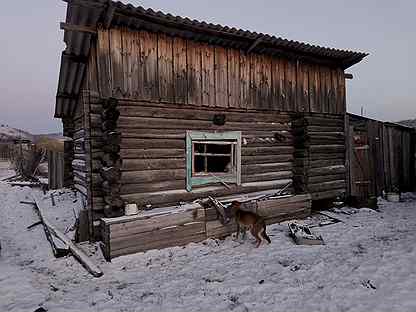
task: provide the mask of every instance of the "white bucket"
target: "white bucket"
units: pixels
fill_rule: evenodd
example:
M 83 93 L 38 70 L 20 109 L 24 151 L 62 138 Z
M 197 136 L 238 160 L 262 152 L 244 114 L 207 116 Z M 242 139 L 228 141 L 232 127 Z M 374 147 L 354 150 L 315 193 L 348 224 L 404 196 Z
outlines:
M 138 214 L 138 208 L 137 204 L 133 203 L 134 204 L 126 204 L 125 207 L 125 215 L 134 215 Z
M 387 193 L 386 199 L 391 202 L 400 202 L 400 194 L 398 193 Z

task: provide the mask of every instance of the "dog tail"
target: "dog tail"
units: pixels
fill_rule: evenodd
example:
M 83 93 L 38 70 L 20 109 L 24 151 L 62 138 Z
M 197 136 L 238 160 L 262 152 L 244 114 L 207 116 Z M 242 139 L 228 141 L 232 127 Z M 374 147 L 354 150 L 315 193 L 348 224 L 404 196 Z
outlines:
M 263 228 L 263 230 L 261 234 L 263 237 L 264 238 L 266 239 L 268 243 L 271 243 L 271 240 L 269 236 L 267 235 L 266 230 L 266 226 L 264 223 Z

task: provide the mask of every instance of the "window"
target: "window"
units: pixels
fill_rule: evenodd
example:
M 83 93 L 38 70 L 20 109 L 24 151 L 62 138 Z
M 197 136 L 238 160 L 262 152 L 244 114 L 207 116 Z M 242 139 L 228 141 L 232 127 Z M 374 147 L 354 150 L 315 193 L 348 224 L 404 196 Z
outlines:
M 239 185 L 241 180 L 241 132 L 237 131 L 216 133 L 192 131 L 187 131 L 186 143 L 187 171 L 187 190 L 191 191 L 193 186 L 215 183 L 234 183 Z

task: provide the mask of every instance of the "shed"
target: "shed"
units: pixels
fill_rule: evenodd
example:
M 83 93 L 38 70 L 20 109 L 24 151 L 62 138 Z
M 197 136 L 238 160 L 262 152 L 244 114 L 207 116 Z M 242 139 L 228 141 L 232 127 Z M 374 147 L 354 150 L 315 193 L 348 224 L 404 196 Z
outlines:
M 347 157 L 348 161 L 348 195 L 353 203 L 360 205 L 366 205 L 369 199 L 381 196 L 383 192 L 397 192 L 414 191 L 416 186 L 415 175 L 415 135 L 416 133 L 414 128 L 391 122 L 385 122 L 349 113 L 347 115 L 347 136 L 349 139 L 347 143 L 348 149 Z
M 368 54 L 321 47 L 264 34 L 192 20 L 117 2 L 98 0 L 68 0 L 66 22 L 61 24 L 67 49 L 62 53 L 55 116 L 63 121 L 64 134 L 74 139 L 74 148 L 66 158 L 71 159 L 75 186 L 87 199 L 91 238 L 103 240 L 107 257 L 170 245 L 177 245 L 227 233 L 209 209 L 196 205 L 192 201 L 212 195 L 225 201 L 231 198 L 254 198 L 262 194 L 273 194 L 291 181 L 289 198 L 276 198 L 262 203 L 270 222 L 309 215 L 311 201 L 335 197 L 346 192 L 345 170 L 345 69 L 361 61 Z M 136 203 L 140 209 L 154 209 L 138 216 L 123 216 L 124 203 Z M 149 224 L 151 215 L 156 218 Z
M 72 165 L 65 161 L 65 152 L 66 150 L 68 155 L 72 153 L 72 139 L 66 137 L 60 136 L 41 135 L 36 138 L 36 147 L 41 149 L 46 152 L 46 157 L 48 161 L 48 185 L 49 189 L 58 189 L 63 187 L 72 185 L 73 180 L 72 173 Z

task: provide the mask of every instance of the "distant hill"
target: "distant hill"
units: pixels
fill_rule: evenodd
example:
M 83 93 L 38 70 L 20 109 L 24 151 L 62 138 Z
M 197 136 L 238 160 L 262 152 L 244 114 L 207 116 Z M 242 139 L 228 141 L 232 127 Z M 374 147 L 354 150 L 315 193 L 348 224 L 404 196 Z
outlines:
M 0 124 L 0 142 L 4 143 L 7 142 L 12 142 L 13 140 L 22 139 L 33 141 L 34 140 L 34 136 L 30 133 L 19 129 Z
M 416 128 L 416 119 L 411 119 L 407 120 L 399 121 L 397 123 L 410 127 Z

